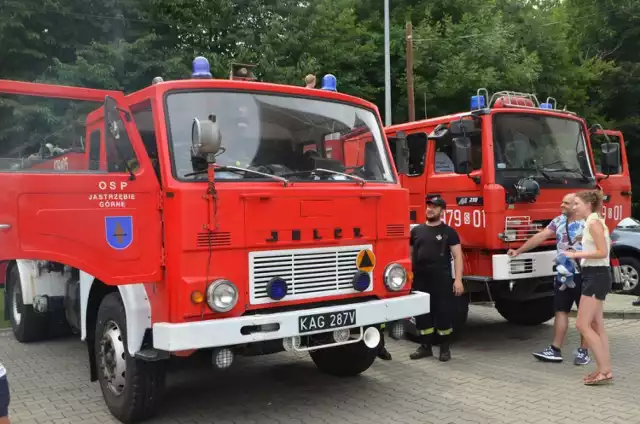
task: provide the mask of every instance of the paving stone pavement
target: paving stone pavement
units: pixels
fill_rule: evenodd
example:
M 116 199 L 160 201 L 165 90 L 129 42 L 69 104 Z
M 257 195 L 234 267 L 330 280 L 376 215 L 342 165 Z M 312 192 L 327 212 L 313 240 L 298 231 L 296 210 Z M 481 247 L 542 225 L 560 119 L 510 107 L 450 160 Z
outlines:
M 610 336 L 616 381 L 612 386 L 589 387 L 582 385 L 582 378 L 593 367 L 576 367 L 571 362 L 571 355 L 578 341 L 576 330 L 572 327 L 564 350 L 565 362 L 561 364 L 538 363 L 530 353 L 547 345 L 552 335 L 552 322 L 534 328 L 518 327 L 505 323 L 493 309 L 475 305 L 471 310 L 469 325 L 464 337 L 452 347 L 453 359 L 447 363 L 439 363 L 435 358 L 413 361 L 407 357 L 415 347 L 412 342 L 388 340 L 387 345 L 394 358 L 391 362 L 376 361 L 371 369 L 355 379 L 338 379 L 319 374 L 308 356 L 297 358 L 289 354 L 237 359 L 232 369 L 219 373 L 193 359 L 169 376 L 167 397 L 156 418 L 149 424 L 239 423 L 361 423 L 365 424 L 532 423 L 640 423 L 640 386 L 637 381 L 640 368 L 637 355 L 640 321 L 610 319 L 605 323 Z M 26 345 L 18 344 L 10 333 L 0 333 L 0 359 L 8 368 L 12 393 L 11 416 L 12 424 L 116 423 L 105 406 L 97 383 L 89 383 L 85 346 L 74 338 Z

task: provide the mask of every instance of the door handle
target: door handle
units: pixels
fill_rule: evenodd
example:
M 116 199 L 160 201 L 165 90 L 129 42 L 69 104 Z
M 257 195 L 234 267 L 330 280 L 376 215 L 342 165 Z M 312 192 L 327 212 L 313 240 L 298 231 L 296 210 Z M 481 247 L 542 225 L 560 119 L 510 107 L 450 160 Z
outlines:
M 0 230 L 6 230 L 11 229 L 12 226 L 9 224 L 0 224 Z

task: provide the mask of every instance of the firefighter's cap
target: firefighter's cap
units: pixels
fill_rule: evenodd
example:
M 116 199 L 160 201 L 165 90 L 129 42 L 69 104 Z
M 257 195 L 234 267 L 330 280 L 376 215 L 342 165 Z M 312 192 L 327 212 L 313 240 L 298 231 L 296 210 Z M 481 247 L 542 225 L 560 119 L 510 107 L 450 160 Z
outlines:
M 431 205 L 437 207 L 441 207 L 442 209 L 446 209 L 446 203 L 444 199 L 442 197 L 438 196 L 434 196 L 434 197 L 429 198 L 425 201 L 427 205 Z

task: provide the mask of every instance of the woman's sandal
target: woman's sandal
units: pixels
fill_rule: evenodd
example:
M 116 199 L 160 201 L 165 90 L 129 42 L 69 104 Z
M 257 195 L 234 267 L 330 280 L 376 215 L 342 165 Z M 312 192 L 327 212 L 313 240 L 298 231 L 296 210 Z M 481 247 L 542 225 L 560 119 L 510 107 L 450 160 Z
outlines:
M 598 372 L 600 371 L 596 370 L 585 376 L 583 380 L 585 381 L 585 382 L 590 380 L 594 378 L 594 377 L 600 373 Z
M 607 372 L 597 372 L 592 377 L 591 375 L 586 378 L 584 382 L 585 385 L 600 385 L 610 383 L 613 379 L 613 375 L 611 371 Z

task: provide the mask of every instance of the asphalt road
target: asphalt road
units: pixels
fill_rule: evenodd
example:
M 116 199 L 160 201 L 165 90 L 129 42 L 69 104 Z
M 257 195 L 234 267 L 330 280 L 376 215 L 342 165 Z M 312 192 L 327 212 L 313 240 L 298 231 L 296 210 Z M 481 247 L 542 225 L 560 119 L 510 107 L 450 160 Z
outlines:
M 190 361 L 169 376 L 167 398 L 152 424 L 171 423 L 261 423 L 402 423 L 406 424 L 445 423 L 640 423 L 639 345 L 640 321 L 609 319 L 606 324 L 610 335 L 616 382 L 606 387 L 586 387 L 581 378 L 593 368 L 573 366 L 570 356 L 579 339 L 573 326 L 564 350 L 565 362 L 561 364 L 547 364 L 536 361 L 530 353 L 549 344 L 552 333 L 551 322 L 535 328 L 516 327 L 504 322 L 494 310 L 478 306 L 472 308 L 469 325 L 464 338 L 452 348 L 453 358 L 449 363 L 439 363 L 435 358 L 413 361 L 407 357 L 416 348 L 412 342 L 387 340 L 394 361 L 378 361 L 362 376 L 351 379 L 337 379 L 319 374 L 308 356 L 298 357 L 288 354 L 249 358 L 237 358 L 232 369 L 225 372 L 214 371 L 205 363 Z M 74 338 L 27 345 L 18 344 L 7 331 L 0 333 L 0 359 L 8 369 L 13 398 L 10 411 L 12 423 L 115 423 L 105 406 L 97 383 L 89 383 L 85 346 Z

